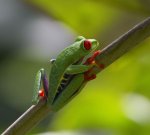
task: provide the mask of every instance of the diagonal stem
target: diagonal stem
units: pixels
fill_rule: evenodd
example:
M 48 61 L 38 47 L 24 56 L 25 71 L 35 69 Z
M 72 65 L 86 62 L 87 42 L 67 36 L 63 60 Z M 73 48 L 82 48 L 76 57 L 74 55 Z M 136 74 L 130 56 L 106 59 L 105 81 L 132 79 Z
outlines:
M 107 46 L 102 50 L 101 54 L 96 57 L 96 63 L 101 67 L 99 68 L 95 67 L 95 73 L 97 73 L 101 71 L 104 68 L 108 66 L 123 55 L 127 52 L 129 51 L 136 46 L 141 42 L 143 41 L 150 36 L 150 17 L 147 18 L 147 19 L 140 23 L 135 26 L 123 35 L 121 36 L 117 39 Z
M 33 105 L 25 112 L 11 125 L 1 134 L 4 135 L 23 135 L 30 131 L 30 130 L 44 118 L 49 114 L 53 114 L 53 113 L 50 109 L 46 104 L 46 102 L 41 100 L 37 105 Z

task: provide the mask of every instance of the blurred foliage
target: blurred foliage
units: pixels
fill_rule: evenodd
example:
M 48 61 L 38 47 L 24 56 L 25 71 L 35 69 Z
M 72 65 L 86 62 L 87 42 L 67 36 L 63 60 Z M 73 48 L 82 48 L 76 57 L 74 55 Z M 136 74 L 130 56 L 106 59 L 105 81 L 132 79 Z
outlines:
M 137 14 L 145 16 L 150 14 L 150 10 L 148 6 L 150 4 L 148 0 L 134 0 L 130 1 L 130 0 L 125 1 L 119 0 L 106 0 L 108 1 L 102 0 L 82 0 L 72 1 L 67 0 L 62 2 L 61 0 L 56 0 L 55 2 L 48 0 L 31 0 L 33 1 L 28 1 L 31 3 L 41 9 L 42 9 L 43 12 L 56 18 L 56 19 L 60 19 L 65 23 L 77 31 L 77 32 L 86 36 L 96 36 L 100 31 L 104 30 L 111 25 L 118 19 L 117 21 L 118 21 L 120 16 L 122 16 L 122 13 L 125 12 L 133 14 Z
M 86 36 L 91 36 L 95 35 L 101 30 L 102 30 L 109 25 L 111 25 L 112 22 L 110 22 L 116 19 L 116 18 L 119 14 L 118 10 L 112 7 L 108 7 L 107 5 L 101 4 L 96 3 L 98 2 L 92 1 L 87 0 L 89 1 L 82 0 L 72 1 L 66 0 L 68 1 L 63 1 L 57 0 L 54 2 L 47 0 L 41 1 L 43 0 L 32 0 L 33 3 L 40 7 L 47 13 L 51 15 L 58 19 L 60 19 L 68 25 L 76 30 L 77 32 Z M 109 14 L 109 16 L 106 15 Z
M 111 65 L 101 73 L 97 77 L 95 80 L 91 81 L 75 99 L 60 111 L 51 119 L 48 118 L 36 128 L 32 130 L 34 132 L 48 130 L 53 130 L 57 131 L 62 130 L 74 130 L 93 131 L 97 130 L 101 133 L 105 134 L 126 135 L 126 134 L 131 135 L 135 134 L 138 135 L 149 135 L 150 131 L 150 119 L 149 115 L 150 111 L 150 75 L 149 71 L 150 67 L 150 41 L 148 38 L 147 40 Z M 39 11 L 35 14 L 42 14 L 51 19 L 63 23 L 63 27 L 66 29 L 70 28 L 76 35 L 83 35 L 87 37 L 97 38 L 102 45 L 102 47 L 106 45 L 122 34 L 150 14 L 150 2 L 147 0 L 128 0 L 124 1 L 120 0 L 78 0 L 74 1 L 70 0 L 63 1 L 57 0 L 53 1 L 49 0 L 26 0 L 25 2 L 27 6 L 32 5 L 30 10 Z M 43 67 L 49 72 L 49 63 L 47 64 L 48 59 L 41 61 L 32 59 L 19 52 L 14 55 L 2 60 L 0 68 L 1 70 L 0 85 L 2 98 L 1 99 L 2 108 L 1 109 L 1 128 L 6 127 L 18 117 L 23 112 L 30 106 L 32 96 L 31 93 L 34 81 L 34 76 L 37 70 Z M 50 53 L 54 51 L 49 49 Z M 53 36 L 57 37 L 54 32 Z

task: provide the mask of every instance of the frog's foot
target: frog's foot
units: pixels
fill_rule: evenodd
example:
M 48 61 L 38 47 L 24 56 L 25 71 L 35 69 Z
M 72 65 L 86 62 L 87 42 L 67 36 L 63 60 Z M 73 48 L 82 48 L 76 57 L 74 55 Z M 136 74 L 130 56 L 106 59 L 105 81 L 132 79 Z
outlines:
M 85 63 L 84 62 L 85 65 L 96 64 L 95 62 L 95 58 L 102 52 L 99 50 L 97 51 L 95 51 L 93 55 L 87 59 Z
M 84 79 L 85 81 L 89 81 L 95 79 L 96 78 L 96 74 L 91 74 L 92 68 L 91 69 L 84 73 Z
M 48 97 L 47 97 L 44 89 L 40 89 L 42 90 L 39 90 L 38 95 L 39 99 L 44 100 L 46 99 L 46 101 Z
M 95 52 L 94 53 L 90 58 L 88 58 L 84 64 L 87 65 L 91 65 L 91 67 L 88 71 L 84 73 L 84 78 L 87 82 L 88 81 L 92 80 L 96 78 L 96 74 L 91 74 L 92 70 L 94 66 L 98 66 L 95 61 L 96 55 L 97 57 L 100 53 L 100 50 L 99 50 Z
M 95 74 L 88 76 L 90 75 L 84 74 L 84 77 L 85 81 L 89 81 L 92 80 L 96 78 L 96 75 Z

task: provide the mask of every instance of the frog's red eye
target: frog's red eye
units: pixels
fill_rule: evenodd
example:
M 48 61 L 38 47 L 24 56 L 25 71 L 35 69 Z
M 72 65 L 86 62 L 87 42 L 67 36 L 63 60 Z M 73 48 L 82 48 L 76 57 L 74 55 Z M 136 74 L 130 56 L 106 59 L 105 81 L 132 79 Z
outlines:
M 84 47 L 86 50 L 90 50 L 92 46 L 92 44 L 89 40 L 85 40 L 84 43 Z

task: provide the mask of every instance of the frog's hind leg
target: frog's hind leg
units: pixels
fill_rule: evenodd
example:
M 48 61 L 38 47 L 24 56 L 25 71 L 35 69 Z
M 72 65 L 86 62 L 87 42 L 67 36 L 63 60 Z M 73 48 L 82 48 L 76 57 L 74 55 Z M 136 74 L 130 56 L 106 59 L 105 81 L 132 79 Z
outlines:
M 49 87 L 48 89 L 48 83 L 44 69 L 40 69 L 37 73 L 36 76 L 34 88 L 34 91 L 32 101 L 33 104 L 37 104 L 38 103 L 40 99 L 46 99 L 47 100 L 48 95 L 48 91 Z

